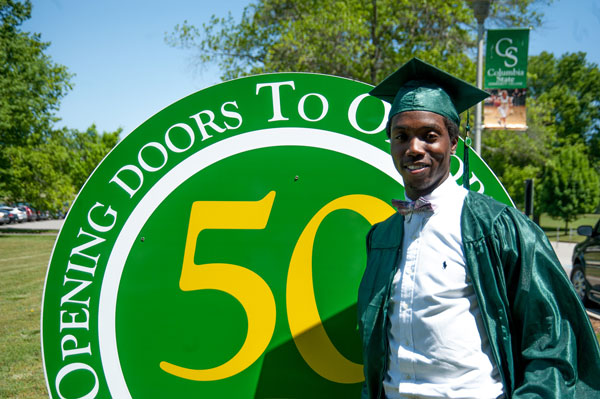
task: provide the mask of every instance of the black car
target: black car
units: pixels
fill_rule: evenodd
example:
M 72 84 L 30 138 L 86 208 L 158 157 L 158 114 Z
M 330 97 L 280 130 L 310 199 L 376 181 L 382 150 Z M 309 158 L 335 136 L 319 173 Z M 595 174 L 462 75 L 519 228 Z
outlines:
M 580 226 L 577 230 L 578 234 L 587 237 L 584 241 L 576 245 L 573 252 L 572 262 L 573 268 L 571 275 L 571 280 L 577 293 L 583 302 L 590 301 L 600 304 L 600 219 L 595 227 L 589 226 Z

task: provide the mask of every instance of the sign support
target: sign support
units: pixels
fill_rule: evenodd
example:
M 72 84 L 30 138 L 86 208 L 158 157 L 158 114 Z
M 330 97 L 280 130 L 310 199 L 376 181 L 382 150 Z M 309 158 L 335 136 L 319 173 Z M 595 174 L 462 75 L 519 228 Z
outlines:
M 483 53 L 484 31 L 484 27 L 483 22 L 478 24 L 478 39 L 477 62 L 477 73 L 476 84 L 479 89 L 482 89 L 483 85 Z M 475 113 L 475 150 L 479 155 L 481 152 L 481 144 L 482 122 L 482 103 L 480 102 L 476 104 Z
M 483 89 L 483 52 L 484 30 L 484 22 L 488 15 L 490 6 L 492 0 L 479 0 L 477 1 L 473 1 L 472 6 L 476 18 L 478 22 L 478 38 L 477 61 L 477 71 L 476 84 L 479 89 Z M 477 103 L 475 111 L 475 120 L 474 149 L 477 154 L 481 153 L 482 114 L 482 103 Z

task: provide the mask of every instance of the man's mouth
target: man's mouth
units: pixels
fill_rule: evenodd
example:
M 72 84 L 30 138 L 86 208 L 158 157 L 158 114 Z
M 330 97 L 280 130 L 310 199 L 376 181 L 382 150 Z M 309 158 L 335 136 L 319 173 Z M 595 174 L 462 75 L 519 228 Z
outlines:
M 428 167 L 428 165 L 420 164 L 408 164 L 404 166 L 404 168 L 411 172 L 418 171 L 424 169 Z

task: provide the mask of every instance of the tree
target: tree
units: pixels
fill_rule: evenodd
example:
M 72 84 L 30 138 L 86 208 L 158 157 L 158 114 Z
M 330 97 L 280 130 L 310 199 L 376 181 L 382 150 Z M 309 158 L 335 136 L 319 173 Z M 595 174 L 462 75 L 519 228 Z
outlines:
M 36 146 L 9 146 L 5 148 L 5 158 L 9 160 L 10 167 L 6 169 L 0 169 L 0 179 L 3 193 L 9 202 L 23 201 L 28 202 L 35 208 L 53 211 L 62 210 L 66 202 L 70 202 L 74 198 L 75 190 L 70 176 L 68 172 L 70 158 L 68 149 L 57 140 L 50 141 Z
M 176 26 L 174 32 L 166 38 L 171 46 L 197 49 L 200 64 L 215 62 L 222 68 L 224 80 L 244 75 L 267 72 L 304 71 L 332 74 L 371 83 L 381 80 L 409 58 L 416 56 L 433 63 L 463 78 L 474 80 L 475 69 L 469 53 L 474 49 L 473 25 L 474 19 L 470 6 L 463 0 L 433 0 L 423 3 L 406 0 L 301 0 L 259 0 L 245 8 L 240 22 L 236 23 L 230 13 L 227 18 L 212 16 L 210 22 L 198 28 L 187 22 Z M 510 26 L 538 26 L 542 17 L 531 7 L 540 0 L 510 0 L 493 3 L 490 22 Z
M 60 192 L 62 196 L 68 196 L 72 188 L 63 177 L 54 173 L 52 162 L 61 157 L 64 151 L 56 146 L 53 140 L 52 126 L 60 100 L 71 87 L 69 82 L 70 76 L 66 67 L 54 63 L 44 52 L 49 44 L 42 42 L 39 35 L 20 31 L 20 25 L 31 16 L 31 4 L 29 0 L 0 0 L 0 198 L 21 200 L 32 198 L 53 198 L 53 194 L 46 195 L 42 190 L 52 190 Z M 40 179 L 48 186 L 34 187 Z
M 63 210 L 65 204 L 72 201 L 89 176 L 104 157 L 116 144 L 121 130 L 109 133 L 99 134 L 93 125 L 84 132 L 73 129 L 64 129 L 53 132 L 52 136 L 43 142 L 34 146 L 7 146 L 4 155 L 10 164 L 9 168 L 0 169 L 0 190 L 10 202 L 27 201 L 37 208 L 54 211 Z
M 527 113 L 528 130 L 524 132 L 502 131 L 486 131 L 483 136 L 482 153 L 485 160 L 496 173 L 517 205 L 523 205 L 524 179 L 534 178 L 539 189 L 547 165 L 551 160 L 554 165 L 561 163 L 558 157 L 563 146 L 572 146 L 585 149 L 582 153 L 587 157 L 597 175 L 600 170 L 600 104 L 597 100 L 600 96 L 600 71 L 595 64 L 586 62 L 585 53 L 567 53 L 557 58 L 543 51 L 540 55 L 529 57 Z M 538 194 L 535 198 L 535 208 L 536 216 L 542 209 L 565 208 L 556 202 L 559 197 L 547 196 L 543 199 Z
M 600 131 L 600 70 L 596 64 L 587 62 L 585 53 L 567 53 L 556 59 L 553 54 L 543 52 L 537 56 L 530 57 L 528 65 L 528 75 L 529 95 L 534 98 L 549 111 L 545 122 L 548 127 L 555 130 L 559 140 L 564 143 L 571 143 L 582 140 L 589 145 L 599 139 Z M 600 159 L 598 152 L 590 154 Z
M 528 110 L 527 117 L 528 130 L 524 131 L 490 130 L 484 132 L 482 136 L 482 157 L 498 177 L 519 209 L 524 209 L 525 196 L 524 183 L 525 179 L 533 179 L 537 190 L 541 181 L 542 174 L 547 161 L 552 158 L 558 144 L 555 132 L 544 124 L 549 117 L 549 113 L 544 106 L 540 106 L 536 100 L 528 98 L 527 103 Z M 534 218 L 538 218 L 541 208 L 540 196 L 534 195 Z
M 565 221 L 565 229 L 568 229 L 568 223 L 574 220 L 578 214 L 592 212 L 597 207 L 600 196 L 600 179 L 598 175 L 588 162 L 585 145 L 580 144 L 561 147 L 557 156 L 546 164 L 542 180 L 540 196 L 543 211 L 554 217 L 558 217 Z
M 20 31 L 19 26 L 31 16 L 31 1 L 0 0 L 0 151 L 9 145 L 23 145 L 29 142 L 38 143 L 49 136 L 52 124 L 55 119 L 54 114 L 58 108 L 61 99 L 71 87 L 69 80 L 71 76 L 64 66 L 54 63 L 44 52 L 50 44 L 41 41 L 40 35 Z
M 70 158 L 68 174 L 77 193 L 97 166 L 108 153 L 118 142 L 121 128 L 114 132 L 105 132 L 102 134 L 98 133 L 96 126 L 92 125 L 84 132 L 73 129 L 69 130 L 63 130 L 64 138 L 64 146 L 68 149 Z

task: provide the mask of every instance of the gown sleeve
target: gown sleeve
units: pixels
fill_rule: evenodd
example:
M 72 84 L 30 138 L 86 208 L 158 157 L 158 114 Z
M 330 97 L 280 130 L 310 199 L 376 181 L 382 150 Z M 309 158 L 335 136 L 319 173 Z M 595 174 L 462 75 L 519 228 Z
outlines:
M 521 213 L 511 208 L 507 208 L 494 224 L 493 232 L 504 272 L 514 367 L 514 390 L 512 398 L 545 398 L 600 398 L 600 359 L 598 343 L 584 308 L 562 268 L 544 232 Z

